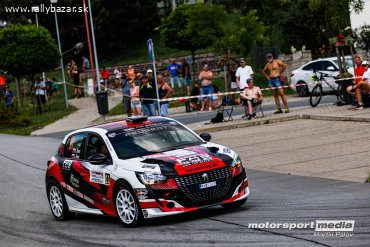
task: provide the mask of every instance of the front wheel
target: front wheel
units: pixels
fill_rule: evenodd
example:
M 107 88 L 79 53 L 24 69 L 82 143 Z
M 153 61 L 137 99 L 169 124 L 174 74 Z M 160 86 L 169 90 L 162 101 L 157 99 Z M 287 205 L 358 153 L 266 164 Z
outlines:
M 299 81 L 301 82 L 298 82 L 296 86 L 296 90 L 299 96 L 302 97 L 308 96 L 309 92 L 308 86 L 307 86 L 305 82 Z
M 222 208 L 223 207 L 226 209 L 230 210 L 238 208 L 242 206 L 247 201 L 247 197 L 246 199 L 244 199 L 234 202 L 226 204 L 222 204 Z
M 67 204 L 63 193 L 59 186 L 54 182 L 50 182 L 48 186 L 48 197 L 49 203 L 52 213 L 56 220 L 64 220 L 70 217 L 69 209 Z
M 322 97 L 322 93 L 323 91 L 322 86 L 318 84 L 318 85 L 315 86 L 312 91 L 310 97 L 310 104 L 312 107 L 316 107 L 320 102 Z
M 116 192 L 115 201 L 115 205 L 116 211 L 121 222 L 127 227 L 133 227 L 137 226 L 141 224 L 143 219 L 142 213 L 137 199 L 135 195 L 129 187 L 125 185 L 121 185 L 117 188 Z

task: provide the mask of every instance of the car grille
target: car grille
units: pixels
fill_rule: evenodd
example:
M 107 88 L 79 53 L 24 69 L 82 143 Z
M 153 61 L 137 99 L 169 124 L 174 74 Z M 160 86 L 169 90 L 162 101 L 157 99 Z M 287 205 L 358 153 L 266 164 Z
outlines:
M 178 186 L 185 196 L 193 202 L 201 202 L 215 199 L 224 197 L 230 189 L 232 178 L 230 167 L 225 167 L 225 168 L 204 172 L 190 175 L 175 177 L 175 180 Z M 199 184 L 202 184 L 208 182 L 212 182 L 214 181 L 216 182 L 216 186 L 208 188 L 202 189 L 199 188 Z M 208 176 L 208 180 L 204 181 L 202 177 L 205 172 Z

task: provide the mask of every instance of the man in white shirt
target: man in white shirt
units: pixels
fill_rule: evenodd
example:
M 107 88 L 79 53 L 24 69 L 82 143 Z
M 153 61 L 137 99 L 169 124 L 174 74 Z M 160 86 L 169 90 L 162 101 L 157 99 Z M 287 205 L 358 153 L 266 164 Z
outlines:
M 239 89 L 241 93 L 243 91 L 245 87 L 248 87 L 247 82 L 248 79 L 252 79 L 253 82 L 254 80 L 254 73 L 251 67 L 251 66 L 246 65 L 246 62 L 244 58 L 241 58 L 240 61 L 239 60 L 241 66 L 239 67 L 238 68 L 236 72 L 236 82 Z
M 46 110 L 45 106 L 46 102 L 46 99 L 45 94 L 46 86 L 44 81 L 40 79 L 37 79 L 36 83 L 34 85 L 34 90 L 36 98 L 37 104 L 37 111 L 38 113 L 42 113 L 43 112 L 42 108 L 42 104 L 45 112 Z
M 370 92 L 370 73 L 369 66 L 370 66 L 368 61 L 363 61 L 362 64 L 363 68 L 364 66 L 365 71 L 362 77 L 362 81 L 361 81 L 357 84 L 353 86 L 352 87 L 353 90 L 355 90 L 355 94 L 358 104 L 355 108 L 356 110 L 360 110 L 364 108 L 364 106 L 362 100 L 362 96 L 361 94 Z

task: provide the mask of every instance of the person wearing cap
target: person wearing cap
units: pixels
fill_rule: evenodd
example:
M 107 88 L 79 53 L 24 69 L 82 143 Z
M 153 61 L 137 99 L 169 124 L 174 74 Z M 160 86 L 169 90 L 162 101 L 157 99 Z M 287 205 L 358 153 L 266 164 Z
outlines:
M 211 96 L 204 97 L 206 96 L 204 95 L 210 95 L 212 94 L 213 86 L 212 88 L 213 73 L 209 68 L 208 64 L 205 64 L 202 71 L 199 76 L 199 80 L 201 81 L 201 87 L 202 85 L 201 92 L 202 95 L 201 100 L 201 107 L 200 111 L 205 111 L 203 110 L 208 109 L 210 111 L 212 110 L 211 103 Z
M 354 76 L 357 78 L 354 80 L 354 84 L 347 87 L 346 90 L 348 93 L 354 97 L 355 97 L 355 85 L 362 81 L 362 77 L 365 71 L 365 69 L 362 65 L 362 61 L 360 57 L 361 56 L 355 55 L 354 58 L 354 62 L 356 65 L 356 67 L 354 69 Z
M 282 113 L 282 111 L 280 107 L 280 103 L 279 96 L 279 94 L 283 102 L 285 109 L 285 113 L 289 113 L 289 110 L 286 97 L 280 80 L 280 77 L 285 70 L 286 68 L 286 64 L 280 60 L 278 59 L 274 59 L 272 54 L 271 53 L 267 53 L 266 58 L 268 62 L 266 64 L 262 72 L 268 81 L 269 85 L 270 88 L 275 100 L 275 102 L 277 109 L 275 113 L 273 114 L 277 114 Z
M 146 72 L 146 74 L 148 78 L 148 82 L 153 88 L 156 93 L 156 88 L 155 79 L 153 74 L 153 70 L 152 69 L 148 69 Z
M 10 108 L 13 107 L 13 96 L 14 96 L 11 90 L 10 90 L 8 85 L 5 85 L 5 92 L 4 96 L 6 107 L 6 108 Z
M 244 58 L 240 58 L 239 63 L 240 63 L 240 67 L 238 67 L 235 74 L 236 78 L 237 87 L 238 87 L 240 92 L 242 92 L 246 86 L 247 88 L 248 86 L 246 82 L 248 78 L 254 80 L 254 73 L 251 66 L 247 65 L 246 66 L 246 62 Z M 238 104 L 239 102 L 239 97 L 237 100 Z
M 170 63 L 167 68 L 167 70 L 171 77 L 170 81 L 171 85 L 171 87 L 173 90 L 174 96 L 175 94 L 175 81 L 177 82 L 179 89 L 181 95 L 182 91 L 182 85 L 181 81 L 179 77 L 179 75 L 181 71 L 181 67 L 176 63 L 176 59 L 172 59 L 171 58 Z
M 364 69 L 365 70 L 362 77 L 362 80 L 356 84 L 357 85 L 352 86 L 352 90 L 356 91 L 355 92 L 355 96 L 358 103 L 356 107 L 355 108 L 356 110 L 360 110 L 364 108 L 364 105 L 362 101 L 362 94 L 370 92 L 370 77 L 369 62 L 367 61 L 363 61 L 362 64 L 362 66 Z
M 257 105 L 261 104 L 263 100 L 263 95 L 261 90 L 258 86 L 254 86 L 254 83 L 252 79 L 247 79 L 247 81 L 248 87 L 245 88 L 241 94 L 241 98 L 243 101 L 248 116 L 248 120 L 250 120 L 254 117 L 256 113 L 256 109 Z
M 148 83 L 148 77 L 145 75 L 143 75 L 141 81 L 142 83 L 140 87 L 140 96 L 142 107 L 142 111 L 144 115 L 149 116 L 155 116 L 156 114 L 156 110 L 154 102 L 155 97 L 156 99 L 156 94 L 153 87 Z

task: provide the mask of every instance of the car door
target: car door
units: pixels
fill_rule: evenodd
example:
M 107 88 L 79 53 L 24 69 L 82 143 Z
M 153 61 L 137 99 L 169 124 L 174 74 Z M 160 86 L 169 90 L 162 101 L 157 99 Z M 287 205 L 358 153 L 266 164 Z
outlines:
M 112 166 L 113 164 L 111 156 L 105 142 L 98 134 L 94 133 L 88 133 L 86 141 L 86 145 L 85 152 L 83 158 L 80 163 L 75 163 L 74 168 L 78 173 L 82 181 L 83 185 L 81 188 L 86 195 L 93 200 L 96 205 L 100 204 L 99 208 L 103 207 L 108 204 L 111 204 L 111 189 L 113 185 L 113 181 L 111 178 Z M 92 161 L 94 155 L 99 155 L 104 154 L 107 158 L 106 162 L 100 163 L 98 164 Z
M 302 77 L 303 81 L 305 81 L 308 85 L 310 93 L 311 92 L 313 87 L 315 86 L 314 82 L 312 78 L 313 74 L 313 71 L 321 70 L 321 61 L 315 61 L 308 64 L 302 68 Z
M 333 77 L 336 77 L 339 73 L 339 71 L 337 67 L 332 61 L 328 61 L 324 60 L 321 64 L 322 69 L 321 72 L 331 75 L 332 77 L 325 77 L 326 81 L 334 88 L 337 89 L 338 84 L 336 84 L 334 79 Z M 330 91 L 332 90 L 329 86 L 324 83 L 322 86 L 323 86 L 324 91 Z

